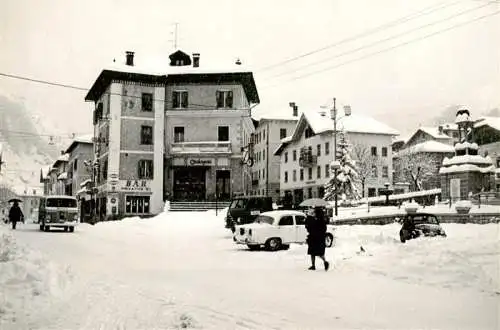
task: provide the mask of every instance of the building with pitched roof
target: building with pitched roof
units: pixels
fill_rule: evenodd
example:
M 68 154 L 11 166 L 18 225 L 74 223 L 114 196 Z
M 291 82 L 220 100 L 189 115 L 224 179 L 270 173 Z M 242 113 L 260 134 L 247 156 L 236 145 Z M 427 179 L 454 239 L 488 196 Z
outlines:
M 304 199 L 324 196 L 324 186 L 330 179 L 330 164 L 333 160 L 334 127 L 332 115 L 321 108 L 320 110 L 307 110 L 302 113 L 291 135 L 283 140 L 273 154 L 281 156 L 280 169 L 280 191 L 282 197 L 291 194 L 296 205 Z M 366 148 L 370 156 L 376 159 L 366 180 L 365 189 L 368 196 L 376 196 L 380 190 L 385 188 L 385 183 L 392 184 L 392 153 L 391 146 L 393 137 L 399 134 L 395 129 L 370 117 L 355 113 L 351 115 L 337 118 L 337 130 L 346 134 L 348 142 L 353 146 L 357 145 Z

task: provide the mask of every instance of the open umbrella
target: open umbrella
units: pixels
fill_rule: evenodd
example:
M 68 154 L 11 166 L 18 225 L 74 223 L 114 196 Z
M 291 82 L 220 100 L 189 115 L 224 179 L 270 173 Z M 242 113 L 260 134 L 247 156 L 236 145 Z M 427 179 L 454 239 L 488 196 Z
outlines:
M 299 206 L 302 207 L 325 207 L 328 205 L 326 201 L 322 199 L 318 198 L 310 198 L 312 199 L 307 199 L 300 203 Z
M 13 198 L 7 201 L 10 203 L 12 203 L 17 201 L 18 202 L 24 202 L 18 198 Z

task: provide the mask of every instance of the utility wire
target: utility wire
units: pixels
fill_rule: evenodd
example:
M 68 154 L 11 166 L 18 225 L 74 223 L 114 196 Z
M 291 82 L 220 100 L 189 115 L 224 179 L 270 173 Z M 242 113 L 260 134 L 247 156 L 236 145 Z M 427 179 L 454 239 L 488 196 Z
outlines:
M 292 71 L 286 71 L 272 76 L 268 79 L 279 77 L 293 73 L 296 71 L 324 64 L 324 63 L 343 56 L 358 52 L 367 48 L 370 48 L 378 44 L 386 42 L 397 38 L 416 31 L 453 19 L 460 16 L 480 9 L 490 5 L 490 3 L 486 3 L 471 9 L 465 10 L 442 19 L 419 26 L 405 31 L 391 36 L 383 39 L 378 40 L 368 44 L 337 54 L 332 57 L 309 64 L 303 65 L 296 68 Z
M 453 25 L 445 29 L 439 30 L 429 34 L 403 42 L 391 47 L 386 48 L 376 52 L 369 53 L 363 56 L 328 67 L 308 73 L 303 75 L 297 76 L 283 82 L 276 84 L 261 87 L 264 89 L 282 85 L 282 84 L 311 76 L 317 74 L 332 70 L 345 65 L 365 59 L 403 46 L 435 36 L 462 26 L 464 26 L 483 19 L 499 14 L 500 10 L 492 13 L 477 17 L 477 18 Z
M 434 12 L 457 4 L 464 1 L 462 0 L 449 3 L 443 2 L 439 4 L 430 6 L 416 12 L 387 23 L 378 26 L 372 29 L 367 30 L 361 33 L 341 40 L 336 42 L 291 58 L 282 61 L 256 70 L 256 72 L 260 72 L 269 70 L 300 59 L 326 50 L 360 38 L 370 35 L 388 28 L 394 26 L 410 21 L 416 18 L 430 14 Z
M 88 92 L 88 89 L 86 88 L 60 83 L 44 80 L 38 79 L 17 75 L 5 73 L 0 72 L 0 76 L 3 76 L 9 78 L 27 81 L 42 84 L 66 88 Z M 103 95 L 120 96 L 128 98 L 133 98 L 142 99 L 142 96 L 128 95 L 123 94 L 119 93 L 111 93 L 105 92 L 101 94 Z M 206 109 L 222 109 L 217 107 L 217 105 L 213 105 L 190 103 L 188 102 L 188 106 L 202 107 Z M 170 103 L 174 100 L 171 99 L 152 99 L 153 102 Z M 247 108 L 231 108 L 230 110 L 247 110 Z

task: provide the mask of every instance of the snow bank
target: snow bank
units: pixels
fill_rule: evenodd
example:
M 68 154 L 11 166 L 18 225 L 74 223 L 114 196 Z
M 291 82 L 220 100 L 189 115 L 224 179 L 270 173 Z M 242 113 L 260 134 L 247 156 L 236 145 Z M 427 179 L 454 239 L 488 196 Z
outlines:
M 55 297 L 62 295 L 69 282 L 72 277 L 69 269 L 61 269 L 54 264 L 44 259 L 40 254 L 18 243 L 7 227 L 0 225 L 0 328 L 7 327 L 8 324 L 14 323 L 24 315 L 30 314 L 34 311 L 42 306 Z

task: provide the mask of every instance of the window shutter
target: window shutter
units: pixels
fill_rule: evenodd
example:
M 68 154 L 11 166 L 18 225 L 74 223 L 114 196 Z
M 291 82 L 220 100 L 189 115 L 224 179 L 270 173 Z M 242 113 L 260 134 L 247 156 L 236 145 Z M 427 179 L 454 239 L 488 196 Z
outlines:
M 188 106 L 188 92 L 182 92 L 182 108 L 187 108 Z
M 223 105 L 223 98 L 222 100 L 223 95 L 222 92 L 218 91 L 216 91 L 216 98 L 217 108 L 221 108 Z
M 231 108 L 233 107 L 233 93 L 234 92 L 231 91 L 227 92 L 226 101 L 226 107 Z
M 149 164 L 148 168 L 149 166 L 149 178 L 151 178 L 152 180 L 153 176 L 153 161 L 150 160 L 148 163 L 149 163 L 148 166 Z
M 142 173 L 141 169 L 142 161 L 139 161 L 138 164 L 138 178 L 142 178 Z
M 172 94 L 172 107 L 174 108 L 178 108 L 179 106 L 178 92 L 174 91 Z

